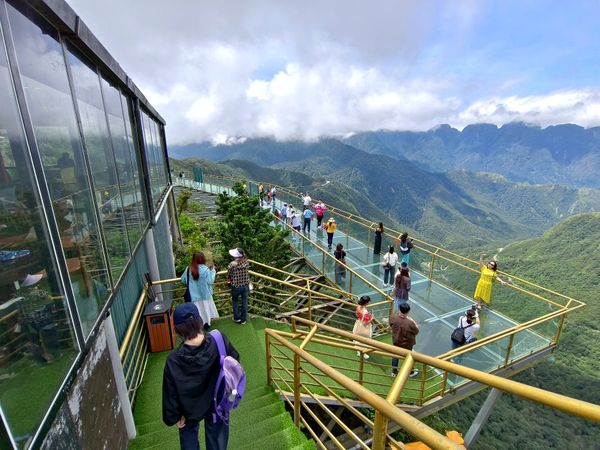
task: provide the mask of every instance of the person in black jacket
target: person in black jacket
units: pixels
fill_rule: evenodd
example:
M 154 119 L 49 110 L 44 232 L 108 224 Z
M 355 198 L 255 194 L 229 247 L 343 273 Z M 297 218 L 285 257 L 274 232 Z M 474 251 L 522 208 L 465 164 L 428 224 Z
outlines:
M 228 424 L 213 416 L 213 403 L 215 387 L 220 370 L 220 356 L 216 343 L 210 334 L 204 334 L 203 323 L 198 310 L 193 303 L 185 303 L 175 308 L 173 318 L 176 333 L 184 339 L 183 343 L 169 354 L 165 366 L 163 376 L 163 420 L 166 425 L 171 426 L 176 425 L 179 429 L 181 450 L 199 450 L 198 430 L 200 421 L 205 420 L 205 445 L 208 450 L 225 450 L 227 447 L 229 428 Z M 239 361 L 239 354 L 224 334 L 223 336 L 226 350 L 228 355 Z

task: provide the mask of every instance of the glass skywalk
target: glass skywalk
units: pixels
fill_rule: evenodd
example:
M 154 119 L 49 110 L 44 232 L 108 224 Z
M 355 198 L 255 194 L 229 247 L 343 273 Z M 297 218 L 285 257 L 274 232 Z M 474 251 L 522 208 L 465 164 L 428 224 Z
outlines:
M 338 286 L 358 298 L 363 295 L 369 295 L 374 305 L 371 309 L 378 321 L 387 325 L 390 307 L 388 302 L 376 305 L 390 297 L 391 287 L 383 287 L 384 270 L 381 264 L 385 250 L 390 245 L 396 245 L 392 239 L 383 238 L 381 255 L 374 255 L 371 239 L 373 231 L 360 228 L 346 218 L 328 211 L 325 215 L 324 222 L 330 217 L 335 217 L 338 226 L 334 234 L 333 247 L 342 242 L 346 254 L 346 265 L 350 268 L 345 277 L 336 276 L 336 262 L 331 251 L 327 251 L 327 234 L 312 221 L 310 232 L 298 233 L 292 230 L 289 239 L 292 246 L 311 265 Z M 453 350 L 450 335 L 457 325 L 459 317 L 475 304 L 473 299 L 451 288 L 435 280 L 430 280 L 427 274 L 431 268 L 431 256 L 415 248 L 411 253 L 410 267 L 412 285 L 409 297 L 410 314 L 421 327 L 415 350 L 431 356 L 441 356 Z M 527 328 L 479 346 L 473 345 L 462 354 L 452 357 L 454 361 L 475 369 L 490 372 L 553 345 L 553 336 L 558 326 L 558 317 L 535 329 Z M 491 309 L 484 309 L 480 314 L 481 328 L 477 336 L 480 340 L 520 325 L 520 323 L 493 309 L 493 303 Z M 197 183 L 187 180 L 186 186 L 214 193 L 231 190 L 223 186 L 228 180 L 218 180 L 219 184 Z M 274 207 L 280 209 L 284 202 L 294 204 L 297 210 L 302 211 L 301 199 L 278 191 Z M 477 274 L 467 273 L 465 283 L 474 289 L 478 278 Z M 441 278 L 451 279 L 453 275 L 452 268 L 446 268 L 449 273 Z M 251 192 L 257 192 L 256 186 L 250 183 Z M 377 338 L 389 340 L 389 334 Z M 460 380 L 448 380 L 448 384 L 454 384 Z M 440 266 L 436 270 L 443 273 L 444 267 Z

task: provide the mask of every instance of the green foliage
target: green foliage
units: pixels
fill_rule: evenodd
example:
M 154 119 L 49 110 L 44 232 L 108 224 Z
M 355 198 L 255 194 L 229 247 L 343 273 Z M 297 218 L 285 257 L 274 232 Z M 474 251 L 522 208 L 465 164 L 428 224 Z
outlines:
M 183 212 L 187 210 L 189 204 L 189 200 L 192 195 L 192 191 L 189 189 L 184 189 L 184 190 L 180 192 L 177 196 L 176 202 L 176 206 L 178 214 L 181 215 L 182 213 Z
M 269 224 L 273 219 L 271 213 L 267 210 L 260 208 L 258 196 L 248 196 L 245 185 L 237 183 L 232 187 L 238 196 L 230 196 L 226 193 L 221 193 L 216 201 L 218 214 L 222 216 L 217 225 L 216 235 L 221 242 L 215 249 L 215 254 L 219 263 L 224 263 L 230 260 L 227 250 L 237 247 L 243 248 L 248 257 L 257 261 L 277 267 L 281 267 L 289 261 L 291 254 L 291 249 L 285 239 L 289 232 L 278 227 L 273 227 Z

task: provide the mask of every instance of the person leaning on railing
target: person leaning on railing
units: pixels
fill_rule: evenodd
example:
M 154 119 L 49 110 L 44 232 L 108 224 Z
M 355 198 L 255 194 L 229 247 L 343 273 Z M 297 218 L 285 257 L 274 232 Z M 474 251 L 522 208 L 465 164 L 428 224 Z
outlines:
M 247 314 L 249 290 L 250 281 L 249 278 L 249 263 L 244 252 L 241 248 L 229 249 L 229 253 L 234 259 L 228 266 L 227 282 L 231 288 L 232 296 L 233 318 L 234 322 L 240 324 L 245 324 L 247 319 Z M 238 303 L 241 297 L 241 310 L 239 312 Z

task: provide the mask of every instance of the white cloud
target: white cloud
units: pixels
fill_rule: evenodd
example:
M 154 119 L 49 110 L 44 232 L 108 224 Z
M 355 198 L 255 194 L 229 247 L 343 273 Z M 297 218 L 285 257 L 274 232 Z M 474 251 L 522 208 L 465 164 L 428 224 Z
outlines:
M 469 73 L 458 78 L 444 71 L 444 66 L 438 63 L 447 47 L 431 38 L 439 24 L 466 36 L 480 16 L 482 2 L 401 2 L 386 0 L 348 3 L 344 0 L 291 2 L 225 0 L 218 2 L 180 1 L 174 8 L 156 0 L 143 0 L 94 2 L 69 0 L 74 8 L 137 84 L 167 121 L 167 138 L 171 144 L 208 140 L 226 143 L 241 137 L 272 136 L 281 139 L 296 138 L 313 139 L 323 135 L 340 135 L 375 129 L 402 129 L 425 130 L 443 122 L 460 127 L 473 122 L 503 123 L 520 120 L 543 125 L 572 122 L 587 126 L 600 125 L 600 89 L 553 92 L 538 96 L 498 96 L 519 85 L 520 77 L 513 74 L 495 85 L 481 80 L 475 70 L 480 62 L 476 55 L 465 55 L 460 67 Z M 478 95 L 485 97 L 466 101 L 476 83 Z
M 454 124 L 462 128 L 470 123 L 479 122 L 487 122 L 499 125 L 516 120 L 535 124 L 543 127 L 560 123 L 575 123 L 587 127 L 600 125 L 600 89 L 588 89 L 586 90 L 574 90 L 554 92 L 546 95 L 517 97 L 513 96 L 498 98 L 492 98 L 475 102 L 459 113 L 454 120 Z

